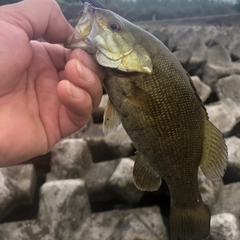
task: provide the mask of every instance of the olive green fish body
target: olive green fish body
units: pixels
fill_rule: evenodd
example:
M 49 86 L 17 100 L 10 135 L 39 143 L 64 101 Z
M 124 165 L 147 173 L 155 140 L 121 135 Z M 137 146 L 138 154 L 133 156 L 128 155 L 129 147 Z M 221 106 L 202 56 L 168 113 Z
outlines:
M 171 240 L 207 239 L 210 230 L 210 214 L 207 207 L 203 202 L 198 187 L 198 166 L 209 180 L 220 180 L 224 173 L 227 159 L 227 149 L 223 138 L 221 134 L 208 119 L 206 111 L 188 75 L 174 56 L 162 43 L 153 36 L 142 29 L 122 18 L 109 10 L 97 9 L 85 3 L 84 11 L 75 32 L 69 39 L 68 46 L 73 48 L 80 47 L 93 54 L 100 65 L 107 67 L 107 76 L 103 84 L 110 98 L 104 116 L 104 132 L 107 133 L 113 130 L 122 122 L 123 126 L 137 149 L 135 165 L 133 171 L 134 184 L 141 190 L 155 191 L 160 187 L 162 177 L 166 182 L 170 190 L 171 200 L 171 208 L 169 225 Z
M 150 35 L 147 44 L 148 48 L 153 64 L 153 72 L 151 75 L 144 73 L 119 73 L 109 70 L 108 78 L 103 82 L 107 92 L 121 119 L 123 125 L 127 132 L 131 133 L 130 136 L 139 154 L 143 155 L 167 182 L 171 190 L 173 188 L 171 196 L 173 197 L 174 193 L 174 188 L 181 186 L 194 185 L 194 191 L 196 191 L 197 181 L 197 170 L 201 160 L 203 145 L 203 135 L 204 121 L 207 117 L 202 105 L 197 98 L 188 76 L 177 61 L 168 57 L 168 50 L 165 46 L 159 47 L 162 43 Z M 181 196 L 186 194 L 179 193 Z M 186 192 L 185 186 L 184 191 Z

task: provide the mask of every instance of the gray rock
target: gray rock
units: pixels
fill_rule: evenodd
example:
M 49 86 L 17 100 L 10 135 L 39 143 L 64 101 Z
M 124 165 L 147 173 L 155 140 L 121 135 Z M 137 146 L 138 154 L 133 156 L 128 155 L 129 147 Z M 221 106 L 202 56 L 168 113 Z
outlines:
M 111 200 L 115 198 L 115 195 L 111 188 L 108 184 L 108 180 L 112 175 L 116 168 L 119 162 L 119 160 L 111 160 L 113 161 L 108 161 L 92 164 L 85 177 L 89 199 L 91 202 L 102 201 L 107 201 Z
M 211 88 L 203 82 L 202 82 L 198 76 L 192 76 L 191 78 L 193 82 L 195 87 L 196 87 L 197 92 L 199 95 L 202 101 L 205 102 L 207 100 L 211 93 Z
M 240 74 L 240 63 L 238 62 L 233 62 L 231 66 L 227 67 L 219 66 L 207 63 L 204 68 L 203 73 L 203 81 L 210 86 L 211 86 L 217 82 L 218 80 L 218 79 L 226 77 L 230 75 L 236 74 Z
M 240 223 L 238 219 L 232 214 L 228 213 L 222 213 L 220 214 L 219 214 L 212 216 L 211 221 L 211 235 L 210 239 L 213 240 L 235 240 L 240 239 Z
M 52 149 L 51 170 L 53 175 L 58 179 L 67 179 L 80 178 L 84 178 L 86 172 L 89 168 L 93 162 L 92 163 L 92 158 L 91 153 L 88 147 L 87 142 L 82 139 L 65 139 L 54 145 L 56 146 Z
M 16 207 L 16 203 L 18 198 L 16 191 L 17 190 L 12 190 L 7 181 L 7 180 L 0 170 L 0 220 L 2 220 L 7 214 L 11 212 L 12 209 Z
M 120 227 L 116 229 L 112 236 L 109 238 L 112 240 L 158 240 L 159 238 L 155 236 L 153 232 L 150 231 L 136 216 L 132 214 L 130 214 L 124 218 Z
M 135 149 L 132 143 L 132 142 L 124 129 L 121 124 L 115 131 L 114 131 L 105 136 L 103 134 L 102 129 L 102 125 L 100 124 L 94 124 L 84 133 L 83 137 L 87 142 L 89 147 L 92 154 L 93 161 L 96 162 L 110 160 L 119 158 L 123 157 L 127 157 L 133 153 Z
M 240 139 L 234 136 L 226 139 L 226 143 L 228 148 L 228 163 L 227 172 L 225 173 L 224 180 L 227 183 L 237 182 L 240 181 Z
M 167 231 L 162 218 L 160 211 L 158 207 L 150 207 L 146 208 L 141 208 L 132 210 L 132 213 L 149 229 L 157 236 L 159 240 L 163 240 L 168 239 L 167 235 Z
M 207 63 L 213 65 L 215 65 L 223 67 L 231 67 L 232 65 L 232 61 L 229 53 L 227 49 L 221 45 L 214 45 L 214 46 L 208 49 L 207 54 Z
M 53 240 L 52 236 L 50 236 L 50 230 L 48 226 L 42 226 L 38 221 L 32 220 L 34 221 L 30 221 L 14 222 L 10 223 L 0 224 L 0 239 L 3 240 L 16 240 L 14 239 L 21 240 L 29 240 L 27 239 L 36 240 Z
M 133 176 L 132 172 L 133 172 L 134 161 L 128 158 L 124 158 L 120 160 L 120 161 L 114 172 L 108 181 L 108 184 L 118 197 L 128 204 L 135 204 L 140 201 L 143 195 L 143 192 L 137 189 L 134 184 L 133 181 Z
M 211 86 L 217 82 L 219 78 L 222 78 L 228 76 L 232 74 L 232 68 L 224 67 L 219 66 L 210 64 L 207 63 L 204 67 L 203 72 L 203 83 L 204 81 L 207 85 Z
M 240 86 L 240 75 L 232 75 L 227 77 L 219 79 L 216 85 L 216 91 L 219 98 L 219 99 L 223 99 L 228 98 L 232 100 L 238 104 L 240 104 L 240 96 L 239 92 Z
M 187 63 L 188 64 L 192 54 L 190 50 L 188 49 L 187 49 L 183 48 L 185 49 L 180 49 L 176 51 L 173 53 L 175 56 L 183 66 L 185 68 L 187 67 Z
M 152 32 L 153 35 L 160 40 L 163 44 L 167 45 L 168 43 L 168 36 L 165 32 L 157 30 L 156 30 Z
M 231 130 L 237 121 L 237 120 L 240 116 L 240 107 L 230 99 L 224 99 L 212 104 L 207 105 L 206 108 L 210 119 L 213 123 L 224 135 L 228 135 L 228 134 Z
M 240 40 L 236 42 L 231 46 L 230 51 L 230 53 L 233 59 L 236 60 L 240 60 Z
M 129 220 L 134 220 L 134 225 L 130 226 L 134 229 L 134 233 L 137 236 L 145 235 L 143 234 L 146 233 L 151 236 L 155 236 L 151 239 L 168 240 L 167 233 L 165 226 L 158 207 L 149 207 L 151 208 L 146 208 L 126 210 L 115 210 L 107 212 L 101 213 L 95 213 L 90 216 L 85 222 L 83 226 L 75 235 L 75 239 L 101 240 L 115 240 L 125 236 L 129 236 L 130 231 L 129 226 L 131 224 Z M 144 226 L 140 229 L 139 226 Z M 141 238 L 134 238 L 137 239 L 143 239 Z
M 199 75 L 202 74 L 202 68 L 205 64 L 206 62 L 207 52 L 207 48 L 202 38 L 196 37 L 190 44 L 188 47 L 191 51 L 192 53 L 187 70 L 191 73 L 195 72 L 195 75 Z
M 39 220 L 45 226 L 50 228 L 50 234 L 53 239 L 63 240 L 68 239 L 74 239 L 74 234 L 81 226 L 90 215 L 90 207 L 86 189 L 84 181 L 79 179 L 80 180 L 62 180 L 45 183 L 41 188 L 40 197 Z
M 233 74 L 237 74 L 240 75 L 240 61 L 236 61 L 238 62 L 233 62 L 232 65 L 232 70 Z
M 18 191 L 18 197 L 19 197 L 18 201 L 21 201 L 21 204 L 28 204 L 32 203 L 34 196 L 36 188 L 36 180 L 37 178 L 35 168 L 33 164 L 25 164 L 21 165 L 11 166 L 6 168 L 2 168 L 2 172 L 8 180 L 10 182 L 15 186 L 16 191 Z
M 207 206 L 208 206 L 210 210 L 210 212 L 218 199 L 223 186 L 223 181 L 213 182 L 209 180 L 205 177 L 200 169 L 199 168 L 198 180 L 199 188 L 202 198 L 202 199 Z
M 35 191 L 36 183 L 36 175 L 34 166 L 30 164 L 20 165 L 3 168 L 0 169 L 0 219 L 2 219 L 8 214 L 16 208 L 23 204 L 28 204 L 32 203 Z
M 223 47 L 227 47 L 232 40 L 233 34 L 228 32 L 219 32 L 210 42 L 209 46 L 218 45 L 222 45 Z
M 240 206 L 239 202 L 240 196 L 240 182 L 236 183 L 234 183 L 228 184 L 223 187 L 219 198 L 217 202 L 214 206 L 212 212 L 213 216 L 214 214 L 225 213 L 229 213 L 234 214 L 239 220 L 240 216 Z
M 131 140 L 128 135 L 124 129 L 122 125 L 120 125 L 116 130 L 110 133 L 104 137 L 104 142 L 108 147 L 112 151 L 113 151 L 116 158 L 119 157 L 127 157 L 133 153 L 135 149 L 133 145 Z

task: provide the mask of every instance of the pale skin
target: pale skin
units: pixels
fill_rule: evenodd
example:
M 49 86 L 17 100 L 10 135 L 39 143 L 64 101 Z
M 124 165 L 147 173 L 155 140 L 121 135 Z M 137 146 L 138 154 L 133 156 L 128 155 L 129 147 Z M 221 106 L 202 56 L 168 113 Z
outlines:
M 0 7 L 0 130 L 0 167 L 16 164 L 27 160 L 33 157 L 47 153 L 61 139 L 80 129 L 85 125 L 93 111 L 98 107 L 102 94 L 102 81 L 104 77 L 104 71 L 95 61 L 92 57 L 82 50 L 76 49 L 72 51 L 54 43 L 64 43 L 71 34 L 73 30 L 62 14 L 60 8 L 54 0 L 26 0 L 19 3 Z M 41 37 L 49 43 L 36 41 Z

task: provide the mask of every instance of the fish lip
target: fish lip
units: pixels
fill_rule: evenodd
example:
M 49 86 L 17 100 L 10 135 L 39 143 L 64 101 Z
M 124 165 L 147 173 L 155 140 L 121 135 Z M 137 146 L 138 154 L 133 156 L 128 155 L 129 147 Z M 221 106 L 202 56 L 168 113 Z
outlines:
M 75 48 L 75 44 L 76 44 L 82 39 L 79 33 L 78 33 L 75 29 L 64 44 L 64 47 L 69 48 Z
M 79 42 L 84 39 L 84 36 L 81 36 L 81 32 L 80 34 L 77 30 L 76 31 L 77 25 L 74 30 L 67 40 L 64 44 L 64 47 L 68 48 L 73 49 L 77 47 Z M 82 16 L 79 21 L 80 22 L 84 23 L 84 22 L 94 18 L 95 10 L 96 9 L 87 2 L 84 3 L 84 8 Z
M 91 5 L 86 2 L 84 5 L 84 8 L 86 8 L 88 13 L 92 16 L 93 16 L 95 12 L 95 8 Z

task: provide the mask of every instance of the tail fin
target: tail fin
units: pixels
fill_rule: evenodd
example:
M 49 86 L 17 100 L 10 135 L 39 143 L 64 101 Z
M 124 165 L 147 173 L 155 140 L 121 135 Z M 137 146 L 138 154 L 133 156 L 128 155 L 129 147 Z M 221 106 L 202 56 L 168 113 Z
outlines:
M 197 203 L 196 202 L 196 206 L 191 208 L 187 207 L 175 207 L 174 204 L 171 204 L 171 209 L 169 225 L 170 235 L 170 239 L 173 240 L 189 240 L 194 239 L 194 240 L 198 239 L 200 240 L 207 239 L 209 235 L 210 231 L 210 212 L 207 206 L 201 201 Z

